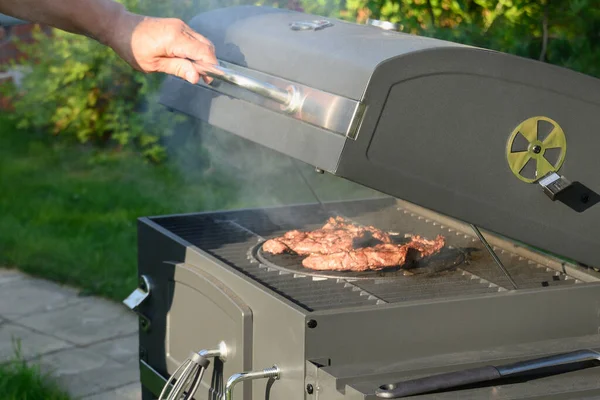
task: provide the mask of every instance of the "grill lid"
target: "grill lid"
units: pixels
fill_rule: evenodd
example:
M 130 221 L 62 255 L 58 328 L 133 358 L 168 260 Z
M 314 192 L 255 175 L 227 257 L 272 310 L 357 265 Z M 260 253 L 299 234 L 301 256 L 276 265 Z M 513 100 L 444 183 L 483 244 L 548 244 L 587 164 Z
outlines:
M 191 20 L 190 26 L 211 40 L 215 46 L 217 59 L 275 76 L 354 100 L 361 100 L 373 72 L 380 63 L 388 59 L 415 51 L 432 48 L 457 47 L 461 45 L 386 30 L 371 26 L 364 26 L 333 19 L 320 17 L 283 9 L 251 6 L 243 6 L 220 9 L 200 14 Z
M 215 43 L 218 58 L 223 61 L 227 78 L 209 87 L 203 84 L 193 85 L 169 76 L 163 85 L 160 101 L 166 106 L 347 179 L 379 191 L 591 266 L 600 266 L 600 176 L 600 134 L 600 80 L 547 64 L 492 51 L 289 11 L 262 7 L 231 7 L 201 14 L 192 19 L 189 25 Z M 240 82 L 253 90 L 239 88 Z

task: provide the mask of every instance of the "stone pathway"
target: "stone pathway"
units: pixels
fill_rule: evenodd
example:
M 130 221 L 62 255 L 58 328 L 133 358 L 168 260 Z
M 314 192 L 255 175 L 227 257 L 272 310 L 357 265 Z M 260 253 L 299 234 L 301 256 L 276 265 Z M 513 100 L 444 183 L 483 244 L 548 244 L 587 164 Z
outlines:
M 91 297 L 79 297 L 76 290 L 33 278 L 13 270 L 0 269 L 0 363 L 14 356 L 14 340 L 20 340 L 22 353 L 25 358 L 41 364 L 45 370 L 49 370 L 75 399 L 90 400 L 141 399 L 139 382 L 138 359 L 137 318 L 122 305 Z

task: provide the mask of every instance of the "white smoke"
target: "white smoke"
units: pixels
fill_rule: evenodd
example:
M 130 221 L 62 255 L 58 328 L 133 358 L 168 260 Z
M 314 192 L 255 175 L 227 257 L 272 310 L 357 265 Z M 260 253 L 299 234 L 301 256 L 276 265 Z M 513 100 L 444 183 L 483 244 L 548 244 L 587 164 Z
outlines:
M 178 125 L 168 137 L 166 144 L 169 150 L 169 163 L 175 166 L 188 185 L 196 186 L 200 192 L 203 185 L 208 187 L 207 182 L 222 182 L 223 186 L 235 187 L 235 198 L 224 201 L 215 193 L 214 202 L 205 206 L 213 208 L 234 207 L 251 207 L 335 201 L 378 196 L 374 191 L 329 174 L 317 174 L 313 167 L 232 134 L 190 118 L 186 123 Z M 218 1 L 212 0 L 175 0 L 178 10 L 193 10 L 191 15 L 177 15 L 182 19 L 189 20 L 198 13 L 217 8 L 246 4 L 255 4 L 255 1 L 239 0 Z M 263 0 L 262 5 L 286 7 L 297 9 L 311 2 L 287 1 L 281 2 Z M 320 9 L 339 7 L 339 2 L 331 1 L 319 5 Z M 150 101 L 158 101 L 155 93 Z

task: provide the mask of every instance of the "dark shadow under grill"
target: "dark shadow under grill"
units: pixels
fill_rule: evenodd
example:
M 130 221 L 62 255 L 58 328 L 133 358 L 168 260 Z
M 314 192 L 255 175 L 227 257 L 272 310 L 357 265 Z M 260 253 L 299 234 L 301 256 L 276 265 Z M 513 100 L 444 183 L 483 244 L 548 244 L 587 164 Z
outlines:
M 317 205 L 304 205 L 266 209 L 245 210 L 163 217 L 152 219 L 158 224 L 184 240 L 242 272 L 256 281 L 310 311 L 372 305 L 425 299 L 448 298 L 466 295 L 490 293 L 508 290 L 511 286 L 508 280 L 478 240 L 470 236 L 455 232 L 434 222 L 400 208 L 395 201 L 385 199 L 329 204 L 326 210 Z M 356 280 L 317 277 L 284 271 L 258 262 L 252 251 L 263 240 L 280 235 L 291 229 L 313 229 L 321 226 L 330 215 L 342 215 L 359 223 L 402 234 L 418 234 L 430 238 L 440 234 L 445 235 L 447 244 L 464 252 L 467 260 L 456 268 L 431 274 L 419 274 L 381 279 L 376 278 Z M 540 288 L 575 283 L 579 282 L 563 273 L 502 250 L 497 254 L 521 289 Z

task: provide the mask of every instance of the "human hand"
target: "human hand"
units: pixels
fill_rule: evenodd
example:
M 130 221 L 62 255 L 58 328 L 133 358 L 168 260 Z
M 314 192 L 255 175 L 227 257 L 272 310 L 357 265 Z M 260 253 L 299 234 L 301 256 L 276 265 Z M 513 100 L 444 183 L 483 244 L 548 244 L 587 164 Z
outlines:
M 208 84 L 213 80 L 206 74 L 217 62 L 214 46 L 209 40 L 196 32 L 181 20 L 169 18 L 153 18 L 125 12 L 117 19 L 115 26 L 106 42 L 116 53 L 134 68 L 146 73 L 161 72 L 177 76 L 193 84 L 197 83 L 201 77 Z

